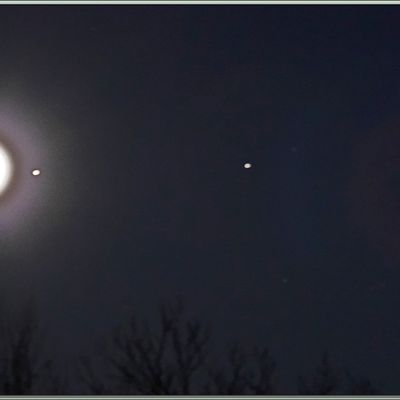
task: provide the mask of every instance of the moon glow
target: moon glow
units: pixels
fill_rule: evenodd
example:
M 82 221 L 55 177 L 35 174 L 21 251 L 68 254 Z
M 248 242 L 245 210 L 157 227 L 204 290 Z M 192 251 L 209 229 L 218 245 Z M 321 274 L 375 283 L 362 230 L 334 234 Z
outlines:
M 21 244 L 33 243 L 39 244 L 42 237 L 53 231 L 55 226 L 52 220 L 63 220 L 67 214 L 60 211 L 72 206 L 66 196 L 69 179 L 65 179 L 60 185 L 52 179 L 53 175 L 48 173 L 50 166 L 54 166 L 54 170 L 67 172 L 71 169 L 69 147 L 70 143 L 65 129 L 55 113 L 48 113 L 29 105 L 36 103 L 29 93 L 17 93 L 19 89 L 11 88 L 6 97 L 0 92 L 0 241 L 2 245 L 2 253 L 6 249 L 19 253 Z M 39 171 L 39 175 L 32 174 L 35 169 Z M 48 207 L 51 203 L 55 207 Z
M 6 148 L 0 143 L 0 196 L 5 192 L 11 180 L 13 167 L 12 162 L 11 156 L 10 155 Z

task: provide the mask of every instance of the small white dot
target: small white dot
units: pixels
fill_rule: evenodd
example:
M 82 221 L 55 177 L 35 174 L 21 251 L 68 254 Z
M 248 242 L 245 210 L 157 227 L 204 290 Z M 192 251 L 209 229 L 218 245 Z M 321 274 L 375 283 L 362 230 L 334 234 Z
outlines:
M 41 171 L 39 169 L 35 169 L 32 171 L 32 175 L 35 176 L 37 176 L 41 174 Z
M 245 169 L 248 169 L 252 167 L 252 164 L 250 163 L 245 163 L 244 166 Z

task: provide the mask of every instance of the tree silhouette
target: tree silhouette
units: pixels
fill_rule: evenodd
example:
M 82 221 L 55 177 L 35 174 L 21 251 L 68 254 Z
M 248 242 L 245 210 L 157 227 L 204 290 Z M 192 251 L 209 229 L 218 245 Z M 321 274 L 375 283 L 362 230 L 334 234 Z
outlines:
M 379 390 L 372 382 L 369 378 L 363 377 L 355 377 L 349 373 L 347 373 L 348 383 L 348 388 L 346 392 L 351 395 L 374 395 L 381 394 Z
M 160 307 L 158 324 L 150 326 L 147 320 L 138 325 L 137 319 L 132 317 L 128 325 L 115 331 L 103 357 L 109 372 L 101 377 L 96 373 L 93 362 L 86 358 L 81 360 L 81 375 L 90 392 L 97 394 L 142 394 L 147 395 L 224 394 L 270 394 L 275 392 L 275 364 L 267 349 L 258 349 L 248 352 L 236 345 L 230 349 L 222 365 L 217 366 L 217 362 L 212 358 L 208 329 L 194 319 L 188 319 L 180 302 Z
M 379 390 L 374 385 L 369 378 L 363 377 L 355 377 L 347 371 L 346 374 L 340 373 L 338 368 L 333 366 L 327 352 L 325 352 L 312 377 L 308 380 L 303 376 L 299 376 L 298 383 L 298 393 L 302 395 L 336 395 L 340 394 L 345 395 L 370 395 L 379 394 Z
M 33 309 L 30 307 L 20 313 L 16 313 L 13 318 L 8 318 L 3 315 L 0 327 L 0 393 L 6 395 L 14 395 L 39 394 L 44 392 L 56 394 L 62 390 L 55 375 L 53 365 L 45 356 L 41 347 L 38 323 Z
M 239 346 L 235 344 L 230 350 L 227 356 L 228 360 L 220 368 L 211 368 L 210 373 L 210 381 L 206 387 L 206 393 L 224 395 L 247 394 L 263 395 L 276 393 L 276 365 L 267 348 L 255 348 L 251 353 L 247 352 Z
M 311 380 L 307 380 L 304 376 L 299 376 L 298 385 L 298 393 L 306 395 L 331 395 L 336 393 L 339 389 L 339 382 L 340 378 L 339 374 L 332 364 L 330 360 L 327 351 L 323 355 L 319 365 L 316 368 L 314 375 Z
M 266 347 L 248 349 L 244 346 L 237 344 L 225 350 L 211 341 L 209 330 L 196 319 L 188 317 L 181 302 L 161 306 L 155 321 L 144 320 L 139 323 L 137 317 L 132 317 L 129 322 L 114 331 L 94 357 L 81 358 L 79 362 L 80 376 L 88 394 L 155 395 L 257 395 L 288 394 L 278 388 L 276 362 Z M 67 394 L 70 389 L 43 347 L 41 331 L 35 314 L 31 307 L 7 320 L 4 312 L 0 321 L 0 395 Z M 326 351 L 313 373 L 309 377 L 299 376 L 297 392 L 301 395 L 334 395 L 341 394 L 354 395 L 379 394 L 378 388 L 367 378 L 357 377 L 348 371 L 344 373 L 332 363 Z
M 152 394 L 157 395 L 180 394 L 190 394 L 196 374 L 205 361 L 208 338 L 208 332 L 195 320 L 188 319 L 184 316 L 182 305 L 178 304 L 171 306 L 161 306 L 160 311 L 160 322 L 158 326 L 153 328 L 146 322 L 139 325 L 134 317 L 131 318 L 129 325 L 114 332 L 109 350 L 104 357 L 109 363 L 112 372 L 109 376 L 114 382 L 112 389 L 100 383 L 101 379 L 96 378 L 89 360 L 82 360 L 82 370 L 86 384 L 96 393 L 105 393 L 123 390 L 130 394 Z

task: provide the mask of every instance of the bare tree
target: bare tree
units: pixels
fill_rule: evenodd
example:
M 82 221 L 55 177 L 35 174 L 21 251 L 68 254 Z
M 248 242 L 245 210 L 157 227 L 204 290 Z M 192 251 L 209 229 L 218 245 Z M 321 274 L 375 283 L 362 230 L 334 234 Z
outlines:
M 104 377 L 99 377 L 98 371 L 94 369 L 92 359 L 86 356 L 82 356 L 79 360 L 78 377 L 82 382 L 87 389 L 90 394 L 99 395 L 103 395 L 112 393 L 112 390 L 108 386 L 105 381 Z
M 349 372 L 345 370 L 345 373 L 340 374 L 338 368 L 334 367 L 329 359 L 328 354 L 325 352 L 320 363 L 317 367 L 311 380 L 306 379 L 302 376 L 299 377 L 298 386 L 298 394 L 315 395 L 331 395 L 335 394 L 350 395 L 370 395 L 379 394 L 379 390 L 368 377 L 356 377 Z
M 207 394 L 230 395 L 249 394 L 264 395 L 276 393 L 276 365 L 267 348 L 260 349 L 256 348 L 251 353 L 247 352 L 238 345 L 234 345 L 228 352 L 227 360 L 219 368 L 209 367 L 209 375 L 210 379 L 206 386 L 205 390 Z
M 193 394 L 234 395 L 266 395 L 278 393 L 277 387 L 276 364 L 267 348 L 256 348 L 248 352 L 244 346 L 234 345 L 227 352 L 221 351 L 219 359 L 216 352 L 212 354 L 208 330 L 195 319 L 187 317 L 181 302 L 160 307 L 156 324 L 145 320 L 140 323 L 133 316 L 127 325 L 115 330 L 111 338 L 102 344 L 101 350 L 103 363 L 94 365 L 93 358 L 81 358 L 80 363 L 80 376 L 90 394 L 184 395 Z M 67 384 L 55 367 L 54 362 L 48 358 L 42 344 L 42 337 L 33 308 L 29 307 L 24 313 L 16 313 L 13 318 L 6 319 L 5 313 L 1 313 L 0 328 L 0 395 L 66 394 L 69 390 Z M 350 394 L 350 395 L 379 394 L 378 390 L 368 378 L 355 377 L 349 372 L 339 373 L 339 369 L 332 365 L 326 352 L 310 378 L 299 377 L 298 394 L 317 395 Z
M 88 391 L 93 394 L 178 395 L 202 395 L 206 394 L 219 395 L 269 395 L 278 393 L 276 362 L 267 348 L 256 348 L 251 351 L 240 345 L 233 346 L 227 351 L 212 351 L 208 330 L 196 320 L 187 317 L 181 303 L 161 307 L 156 322 L 151 324 L 146 319 L 139 324 L 137 318 L 132 317 L 128 324 L 117 329 L 108 341 L 102 344 L 103 351 L 102 364 L 93 362 L 93 358 L 82 359 L 80 363 L 81 376 Z M 345 386 L 342 378 L 346 376 L 332 363 L 326 351 L 312 374 L 308 379 L 300 375 L 298 383 L 298 393 L 310 395 L 363 394 L 373 394 L 378 392 L 369 379 L 356 379 L 348 375 L 349 385 Z
M 206 386 L 206 392 L 221 395 L 246 394 L 247 384 L 249 379 L 246 362 L 246 356 L 242 349 L 241 349 L 235 344 L 228 353 L 228 361 L 218 368 L 213 367 L 209 368 L 210 381 Z
M 86 385 L 96 393 L 119 393 L 164 395 L 173 394 L 188 394 L 192 392 L 196 376 L 204 362 L 207 354 L 208 332 L 196 320 L 192 320 L 185 317 L 181 303 L 160 307 L 160 320 L 158 326 L 152 327 L 146 321 L 139 325 L 133 316 L 127 327 L 121 328 L 115 332 L 105 357 L 109 364 L 111 371 L 107 374 L 113 381 L 112 387 L 107 387 L 101 384 L 101 379 L 97 378 L 89 360 L 83 360 L 81 364 Z
M 307 380 L 304 376 L 299 376 L 298 381 L 298 393 L 306 395 L 330 395 L 335 394 L 339 391 L 340 379 L 340 375 L 337 370 L 333 366 L 328 356 L 328 352 L 325 352 L 322 357 L 321 361 L 317 367 L 313 376 L 311 380 Z
M 249 388 L 252 394 L 259 395 L 275 394 L 277 392 L 277 388 L 276 363 L 274 359 L 271 355 L 267 347 L 260 349 L 255 349 L 254 352 L 255 367 L 252 372 L 250 376 Z
M 346 394 L 353 395 L 376 395 L 380 393 L 379 389 L 375 386 L 369 378 L 365 377 L 354 377 L 351 373 L 347 372 L 348 386 L 347 384 Z
M 57 393 L 55 382 L 55 376 L 52 364 L 46 357 L 41 347 L 38 323 L 32 306 L 20 313 L 16 313 L 13 318 L 7 318 L 4 312 L 0 327 L 0 393 L 6 395 L 15 395 L 38 394 L 45 392 L 50 393 Z
M 249 353 L 239 346 L 233 346 L 224 356 L 217 360 L 211 358 L 208 330 L 196 320 L 187 318 L 181 302 L 160 307 L 157 323 L 150 325 L 147 320 L 140 323 L 133 317 L 127 325 L 115 331 L 102 357 L 103 363 L 101 367 L 97 361 L 95 369 L 93 360 L 86 358 L 81 360 L 81 376 L 85 385 L 92 394 L 136 394 L 153 395 L 218 394 L 271 394 L 276 392 L 276 365 L 267 349 L 255 349 Z M 104 372 L 99 374 L 100 369 Z

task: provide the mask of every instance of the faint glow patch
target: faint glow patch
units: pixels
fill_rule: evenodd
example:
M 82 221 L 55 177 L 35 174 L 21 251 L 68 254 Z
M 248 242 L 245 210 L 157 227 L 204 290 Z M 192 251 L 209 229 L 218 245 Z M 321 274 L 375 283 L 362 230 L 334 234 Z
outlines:
M 250 169 L 252 166 L 252 164 L 250 163 L 245 163 L 244 166 L 245 169 Z
M 42 172 L 38 169 L 34 169 L 33 171 L 32 169 L 32 175 L 35 176 L 39 176 L 41 173 Z
M 0 144 L 0 196 L 2 195 L 7 188 L 10 182 L 12 174 L 12 163 L 11 158 L 7 150 Z

